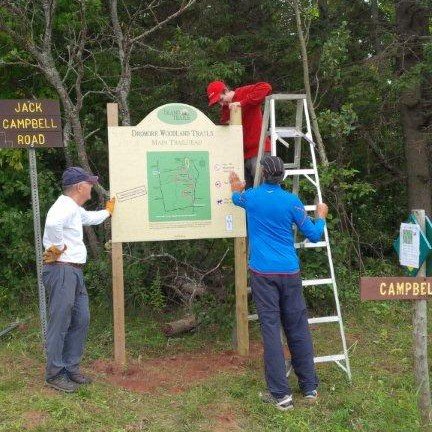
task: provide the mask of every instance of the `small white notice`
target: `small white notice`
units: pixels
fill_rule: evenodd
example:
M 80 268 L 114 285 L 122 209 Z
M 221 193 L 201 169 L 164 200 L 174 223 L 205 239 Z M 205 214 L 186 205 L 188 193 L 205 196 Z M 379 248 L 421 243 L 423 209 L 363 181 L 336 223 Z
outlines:
M 232 231 L 233 229 L 233 216 L 231 215 L 226 215 L 226 230 L 228 231 Z
M 400 243 L 399 260 L 401 265 L 414 268 L 419 268 L 420 264 L 419 262 L 420 256 L 420 228 L 418 224 L 402 223 L 400 227 Z

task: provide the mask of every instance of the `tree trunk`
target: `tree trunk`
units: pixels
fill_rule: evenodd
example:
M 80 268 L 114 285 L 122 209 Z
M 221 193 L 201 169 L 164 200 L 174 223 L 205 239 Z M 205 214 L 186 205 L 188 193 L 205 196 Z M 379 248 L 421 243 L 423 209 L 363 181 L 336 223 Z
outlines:
M 370 6 L 371 8 L 371 16 L 373 28 L 372 30 L 373 34 L 373 38 L 372 36 L 375 53 L 376 54 L 377 54 L 382 51 L 381 50 L 381 41 L 379 35 L 379 9 L 378 0 L 371 0 Z
M 422 94 L 422 81 L 414 77 L 410 86 L 402 91 L 400 99 L 401 120 L 404 134 L 407 176 L 408 184 L 408 199 L 410 209 L 424 209 L 429 216 L 431 211 L 431 176 L 425 127 L 426 116 Z M 420 0 L 400 0 L 395 4 L 397 34 L 400 46 L 397 61 L 399 75 L 409 72 L 423 60 L 423 53 L 422 38 L 428 34 L 428 27 L 430 11 Z M 415 301 L 413 309 L 413 330 L 414 372 L 418 395 L 418 402 L 423 430 L 431 430 L 432 412 L 428 367 L 427 344 L 427 314 L 426 301 Z
M 186 317 L 182 319 L 168 323 L 163 327 L 163 331 L 166 336 L 172 336 L 186 332 L 191 330 L 195 328 L 198 324 L 196 320 L 195 316 L 191 315 L 193 316 Z
M 321 162 L 324 166 L 328 166 L 329 164 L 324 145 L 319 129 L 317 118 L 312 99 L 311 92 L 309 73 L 308 57 L 307 53 L 306 44 L 303 32 L 300 13 L 298 0 L 293 0 L 293 3 L 295 12 L 297 28 L 301 50 L 301 54 L 303 67 L 304 83 L 306 92 L 307 102 L 310 114 L 312 128 L 315 135 L 316 141 Z

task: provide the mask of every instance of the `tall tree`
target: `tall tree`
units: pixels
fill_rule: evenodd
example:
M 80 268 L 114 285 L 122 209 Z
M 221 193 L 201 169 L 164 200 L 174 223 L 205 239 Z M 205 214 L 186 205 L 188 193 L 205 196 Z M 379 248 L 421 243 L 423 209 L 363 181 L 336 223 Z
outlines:
M 422 72 L 422 63 L 424 59 L 424 42 L 429 30 L 432 7 L 420 0 L 400 0 L 395 3 L 396 15 L 396 24 L 399 47 L 397 62 L 403 88 L 400 98 L 401 121 L 403 126 L 407 167 L 409 209 L 423 209 L 430 216 L 432 203 L 431 188 L 432 184 L 429 151 L 426 130 L 426 117 L 424 90 L 424 76 Z M 423 428 L 432 428 L 432 412 L 428 365 L 427 338 L 427 304 L 426 300 L 414 301 L 413 317 L 414 355 L 414 368 L 416 384 L 418 388 L 419 406 Z
M 57 46 L 53 35 L 57 8 L 57 0 L 42 0 L 41 5 L 0 0 L 0 12 L 9 14 L 8 19 L 3 19 L 0 23 L 0 29 L 6 33 L 20 50 L 15 50 L 14 61 L 38 70 L 56 91 L 63 107 L 66 119 L 66 139 L 69 135 L 69 127 L 73 131 L 73 135 L 77 148 L 78 159 L 82 167 L 88 171 L 92 171 L 90 166 L 85 144 L 85 135 L 80 113 L 82 109 L 85 95 L 82 90 L 82 81 L 84 77 L 84 65 L 86 54 L 85 47 L 88 42 L 88 31 L 86 7 L 85 0 L 78 1 L 75 12 L 78 25 L 72 26 L 69 34 L 61 42 L 66 42 L 67 46 Z M 91 249 L 93 255 L 98 255 L 99 244 L 93 229 L 86 229 Z M 102 186 L 98 185 L 97 189 L 101 202 L 107 192 Z M 62 58 L 63 54 L 67 55 L 67 59 Z

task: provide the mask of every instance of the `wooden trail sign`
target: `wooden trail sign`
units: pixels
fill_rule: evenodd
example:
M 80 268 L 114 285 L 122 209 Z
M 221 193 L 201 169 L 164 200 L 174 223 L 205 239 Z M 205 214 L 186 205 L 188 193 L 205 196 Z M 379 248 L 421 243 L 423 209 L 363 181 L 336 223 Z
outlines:
M 64 147 L 63 142 L 60 109 L 59 102 L 54 100 L 0 100 L 0 148 L 37 148 Z
M 231 111 L 230 127 L 217 126 L 195 108 L 184 104 L 168 104 L 158 108 L 148 115 L 139 125 L 132 127 L 118 126 L 118 105 L 112 103 L 107 105 L 110 169 L 110 190 L 117 198 L 116 210 L 112 220 L 112 263 L 113 285 L 114 361 L 120 365 L 126 364 L 124 296 L 124 285 L 122 241 L 149 241 L 178 240 L 196 238 L 219 238 L 234 237 L 236 309 L 236 347 L 239 355 L 249 355 L 249 343 L 247 293 L 246 228 L 244 211 L 234 206 L 229 198 L 231 194 L 228 178 L 229 172 L 233 170 L 243 175 L 241 108 Z M 171 204 L 182 203 L 177 208 Z
M 420 277 L 363 277 L 361 280 L 361 300 L 416 300 L 432 298 L 432 278 Z

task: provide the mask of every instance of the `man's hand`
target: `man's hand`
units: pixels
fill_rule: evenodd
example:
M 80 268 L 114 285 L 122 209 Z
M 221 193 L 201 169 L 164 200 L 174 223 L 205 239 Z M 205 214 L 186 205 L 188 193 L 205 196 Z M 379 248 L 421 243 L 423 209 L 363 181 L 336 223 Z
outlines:
M 241 107 L 241 106 L 240 102 L 231 102 L 233 103 L 229 103 L 228 106 L 230 110 L 234 110 Z
M 67 248 L 66 244 L 63 249 L 64 250 L 59 250 L 56 246 L 52 245 L 43 252 L 43 262 L 46 264 L 52 263 L 57 261 L 61 254 L 67 249 Z
M 106 204 L 105 209 L 112 215 L 114 211 L 116 198 L 114 197 L 107 201 Z
M 328 206 L 324 203 L 318 203 L 316 209 L 316 214 L 318 218 L 325 219 L 328 214 Z
M 244 190 L 245 186 L 245 182 L 240 180 L 239 176 L 234 172 L 231 172 L 229 176 L 229 180 L 231 187 L 231 191 L 234 192 L 241 192 Z

